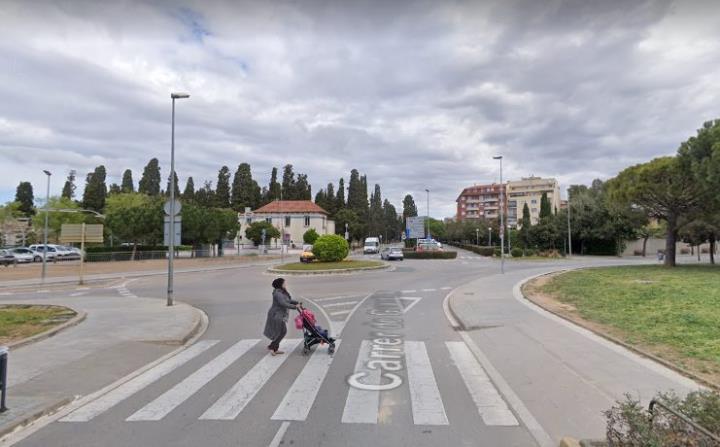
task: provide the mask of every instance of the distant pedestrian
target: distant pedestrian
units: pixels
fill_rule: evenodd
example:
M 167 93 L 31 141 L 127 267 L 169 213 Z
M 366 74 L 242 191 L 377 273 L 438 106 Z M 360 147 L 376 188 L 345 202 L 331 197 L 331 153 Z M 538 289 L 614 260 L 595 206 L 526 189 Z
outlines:
M 288 309 L 297 309 L 301 303 L 293 300 L 285 287 L 285 280 L 282 278 L 277 278 L 272 282 L 273 292 L 272 296 L 273 302 L 271 307 L 268 312 L 264 331 L 264 335 L 271 340 L 268 348 L 273 356 L 285 353 L 279 350 L 279 344 L 287 333 Z

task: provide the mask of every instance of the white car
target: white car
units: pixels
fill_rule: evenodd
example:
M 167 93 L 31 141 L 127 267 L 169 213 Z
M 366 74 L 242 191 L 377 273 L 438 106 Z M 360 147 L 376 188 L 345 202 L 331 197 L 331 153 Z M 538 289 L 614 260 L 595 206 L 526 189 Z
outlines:
M 8 249 L 15 257 L 18 263 L 29 263 L 42 261 L 42 254 L 36 252 L 28 248 L 21 247 L 16 248 Z
M 38 253 L 42 257 L 46 257 L 46 261 L 53 261 L 59 258 L 57 250 L 51 245 L 45 246 L 41 244 L 36 244 L 29 246 L 29 249 L 34 251 Z
M 77 260 L 81 259 L 82 255 L 82 251 L 78 248 L 67 246 L 57 246 L 56 248 L 64 252 L 63 259 L 68 259 Z

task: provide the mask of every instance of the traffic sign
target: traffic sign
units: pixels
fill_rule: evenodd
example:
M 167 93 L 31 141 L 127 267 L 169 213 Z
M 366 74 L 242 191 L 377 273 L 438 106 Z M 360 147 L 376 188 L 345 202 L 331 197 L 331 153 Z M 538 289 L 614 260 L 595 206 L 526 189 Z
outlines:
M 182 208 L 181 202 L 177 199 L 175 199 L 174 204 L 175 202 L 174 209 L 175 215 L 179 214 Z M 167 200 L 164 205 L 164 211 L 166 216 L 169 216 L 171 212 L 170 206 L 171 204 L 170 200 Z
M 103 224 L 62 224 L 60 240 L 61 243 L 80 243 L 84 242 L 89 243 L 100 243 L 104 242 L 103 233 Z
M 176 215 L 174 219 L 174 233 L 175 231 L 174 244 L 175 246 L 181 245 L 181 236 L 182 220 L 182 216 Z M 170 243 L 169 235 L 170 231 L 170 217 L 165 215 L 164 220 L 164 245 L 169 247 Z
M 414 216 L 410 217 L 407 217 L 406 226 L 406 237 L 410 239 L 420 239 L 425 237 L 425 221 L 426 217 L 422 216 Z

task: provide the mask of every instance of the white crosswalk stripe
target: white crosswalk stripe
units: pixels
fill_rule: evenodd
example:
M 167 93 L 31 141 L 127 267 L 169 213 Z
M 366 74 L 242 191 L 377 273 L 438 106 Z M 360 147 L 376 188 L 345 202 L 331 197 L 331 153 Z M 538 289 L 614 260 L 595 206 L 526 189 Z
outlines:
M 214 404 L 199 418 L 203 420 L 232 420 L 236 418 L 245 407 L 285 361 L 289 357 L 289 353 L 302 341 L 299 339 L 289 339 L 281 341 L 280 350 L 285 351 L 287 354 L 274 356 L 268 354 L 264 357 L 244 376 Z
M 373 390 L 363 390 L 350 386 L 341 421 L 344 423 L 358 423 L 377 424 L 380 392 Z M 381 373 L 380 369 L 370 370 L 365 365 L 365 361 L 370 357 L 371 341 L 367 340 L 363 340 L 360 347 L 355 367 L 355 373 L 363 372 L 367 374 L 363 379 L 363 383 L 370 385 L 379 385 L 381 382 Z
M 163 377 L 189 361 L 219 342 L 218 340 L 204 340 L 198 342 L 187 349 L 123 384 L 99 398 L 76 410 L 60 420 L 64 422 L 86 422 L 103 413 L 122 401 Z
M 272 420 L 297 421 L 304 421 L 307 417 L 333 360 L 333 356 L 330 356 L 325 349 L 318 349 L 313 354 L 287 393 L 271 418 Z M 335 340 L 336 349 L 338 348 L 341 340 Z
M 464 342 L 446 342 L 447 347 L 456 366 L 485 424 L 491 426 L 515 426 L 519 425 L 517 420 L 477 360 Z
M 359 302 L 357 301 L 349 301 L 347 302 L 333 303 L 325 304 L 322 306 L 326 308 L 331 307 L 353 306 Z
M 155 421 L 160 420 L 202 388 L 260 341 L 256 339 L 251 340 L 241 340 L 171 389 L 129 417 L 127 421 Z
M 449 424 L 427 351 L 424 343 L 416 341 L 406 341 L 405 350 L 411 401 L 414 425 L 445 425 Z

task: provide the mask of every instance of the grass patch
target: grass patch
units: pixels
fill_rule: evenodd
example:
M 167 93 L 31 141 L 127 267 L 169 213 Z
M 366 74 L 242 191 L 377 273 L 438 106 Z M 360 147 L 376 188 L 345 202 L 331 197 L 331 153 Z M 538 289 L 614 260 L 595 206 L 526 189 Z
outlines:
M 555 276 L 538 287 L 540 292 L 564 304 L 570 311 L 583 319 L 600 325 L 608 330 L 610 334 L 697 373 L 716 383 L 720 383 L 720 266 L 680 266 L 671 269 L 660 266 L 631 266 L 622 267 L 596 268 L 569 272 Z
M 26 338 L 48 330 L 73 318 L 77 314 L 72 310 L 64 307 L 58 306 L 24 305 L 0 305 L 0 344 L 6 344 Z
M 384 263 L 377 261 L 364 261 L 345 260 L 338 262 L 329 262 L 325 263 L 321 262 L 303 263 L 298 262 L 281 265 L 275 268 L 282 270 L 305 271 L 337 270 L 342 269 L 352 269 L 374 267 L 382 266 Z

